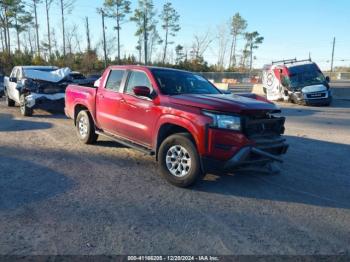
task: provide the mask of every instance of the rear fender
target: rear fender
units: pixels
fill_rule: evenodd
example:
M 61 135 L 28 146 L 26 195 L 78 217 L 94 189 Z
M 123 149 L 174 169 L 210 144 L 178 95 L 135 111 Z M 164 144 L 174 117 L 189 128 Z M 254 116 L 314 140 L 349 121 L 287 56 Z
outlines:
M 77 111 L 76 113 L 76 111 L 79 106 L 82 107 L 88 108 L 87 109 L 87 110 L 90 114 L 96 126 L 96 122 L 97 123 L 95 118 L 94 109 L 90 106 L 83 100 L 79 100 L 81 99 L 77 100 L 76 99 L 75 104 L 73 110 L 74 122 L 74 124 L 78 113 Z

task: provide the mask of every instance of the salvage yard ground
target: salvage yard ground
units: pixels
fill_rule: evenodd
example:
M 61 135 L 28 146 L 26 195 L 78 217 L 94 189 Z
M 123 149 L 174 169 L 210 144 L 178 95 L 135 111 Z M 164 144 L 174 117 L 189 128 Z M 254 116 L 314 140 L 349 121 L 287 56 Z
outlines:
M 176 254 L 328 254 L 350 254 L 350 99 L 335 99 L 332 107 L 306 107 L 282 103 L 283 113 L 287 118 L 286 134 L 290 147 L 280 175 L 267 175 L 255 173 L 224 175 L 219 177 L 210 175 L 191 189 L 179 189 L 168 184 L 156 173 L 156 165 L 152 158 L 104 139 L 92 146 L 81 145 L 77 140 L 72 121 L 66 119 L 64 115 L 39 111 L 31 118 L 21 118 L 18 108 L 7 108 L 3 99 L 0 103 L 0 254 Z M 349 92 L 350 88 L 338 83 L 340 92 Z

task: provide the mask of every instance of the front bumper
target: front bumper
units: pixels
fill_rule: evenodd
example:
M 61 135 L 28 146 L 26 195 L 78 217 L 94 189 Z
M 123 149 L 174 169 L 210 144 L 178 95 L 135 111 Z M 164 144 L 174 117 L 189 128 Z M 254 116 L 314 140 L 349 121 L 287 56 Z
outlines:
M 48 109 L 58 109 L 63 110 L 64 106 L 64 95 L 63 93 L 59 93 L 51 95 L 33 93 L 27 96 L 26 97 L 26 105 L 31 108 L 33 109 L 37 108 Z
M 305 105 L 312 106 L 319 106 L 330 105 L 332 101 L 332 97 L 330 96 L 331 97 L 320 99 L 308 99 L 304 100 Z
M 272 140 L 268 139 L 268 140 L 258 142 L 255 146 L 248 145 L 243 147 L 233 156 L 227 160 L 219 160 L 208 157 L 202 157 L 202 167 L 205 172 L 227 171 L 233 171 L 233 170 L 248 166 L 254 166 L 267 164 L 273 162 L 283 162 L 282 155 L 286 154 L 289 147 L 289 145 L 285 143 L 285 139 L 281 138 L 282 137 Z
M 326 91 L 313 93 L 307 93 L 297 92 L 293 94 L 294 98 L 294 102 L 295 100 L 297 103 L 309 106 L 320 106 L 329 105 L 332 101 L 332 92 L 329 90 Z M 315 95 L 319 95 L 320 97 L 315 96 Z

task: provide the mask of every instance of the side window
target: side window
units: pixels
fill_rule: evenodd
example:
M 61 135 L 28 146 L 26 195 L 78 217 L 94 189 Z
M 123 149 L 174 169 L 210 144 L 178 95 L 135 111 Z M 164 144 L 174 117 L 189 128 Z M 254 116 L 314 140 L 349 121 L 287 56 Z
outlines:
M 125 88 L 125 93 L 130 94 L 134 94 L 133 92 L 133 88 L 139 86 L 143 86 L 148 87 L 151 89 L 151 93 L 153 89 L 150 81 L 147 75 L 143 72 L 138 71 L 134 71 L 132 72 L 131 72 L 127 85 L 126 90 Z
M 107 80 L 105 88 L 109 90 L 118 91 L 119 91 L 121 84 L 125 71 L 123 70 L 112 70 L 109 75 L 108 80 Z

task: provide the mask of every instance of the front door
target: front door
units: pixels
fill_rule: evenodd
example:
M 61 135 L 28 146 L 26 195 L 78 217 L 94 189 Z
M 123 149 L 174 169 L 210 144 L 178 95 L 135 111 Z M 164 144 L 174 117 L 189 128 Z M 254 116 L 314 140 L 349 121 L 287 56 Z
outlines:
M 19 83 L 20 85 L 21 79 L 21 73 L 19 68 L 14 68 L 14 69 L 11 74 L 9 80 L 12 78 L 17 78 L 17 80 L 18 81 L 14 82 L 9 81 L 8 85 L 9 85 L 6 91 L 7 91 L 9 97 L 13 100 L 18 103 L 20 102 L 19 100 L 19 96 L 20 96 L 18 88 L 17 87 Z
M 152 99 L 145 97 L 139 97 L 134 94 L 133 88 L 139 86 L 144 86 L 150 88 L 152 93 L 154 92 L 150 79 L 144 71 L 131 71 L 123 94 L 123 100 L 119 109 L 120 111 L 120 131 L 123 136 L 138 143 L 148 147 L 152 147 L 153 135 L 153 129 L 160 114 Z

